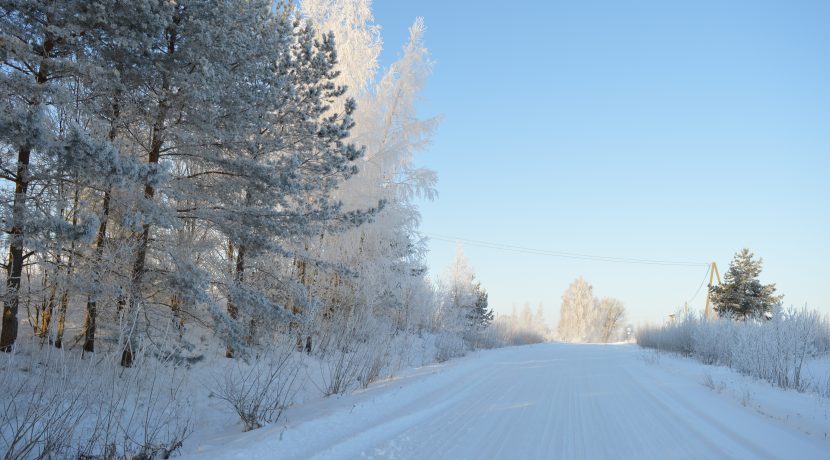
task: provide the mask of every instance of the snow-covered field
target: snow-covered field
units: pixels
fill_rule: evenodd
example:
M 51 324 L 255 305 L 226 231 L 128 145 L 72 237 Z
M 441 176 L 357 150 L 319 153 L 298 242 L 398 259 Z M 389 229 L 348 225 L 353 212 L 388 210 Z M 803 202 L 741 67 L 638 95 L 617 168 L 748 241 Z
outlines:
M 289 409 L 279 423 L 241 434 L 231 426 L 222 434 L 195 433 L 184 446 L 184 458 L 246 459 L 253 458 L 475 458 L 755 458 L 830 459 L 830 400 L 814 394 L 782 390 L 727 369 L 642 349 L 633 345 L 585 345 L 543 344 L 478 352 L 450 362 L 410 370 L 351 395 L 306 402 Z

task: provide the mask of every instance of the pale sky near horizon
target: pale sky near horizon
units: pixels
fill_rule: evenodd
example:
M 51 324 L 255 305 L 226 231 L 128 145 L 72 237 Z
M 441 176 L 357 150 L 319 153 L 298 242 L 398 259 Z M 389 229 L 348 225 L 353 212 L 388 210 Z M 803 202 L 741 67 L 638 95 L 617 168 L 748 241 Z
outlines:
M 426 38 L 435 66 L 420 107 L 420 114 L 444 116 L 431 146 L 417 158 L 418 164 L 438 171 L 438 200 L 421 204 L 423 233 L 547 250 L 615 257 L 717 263 L 723 275 L 734 253 L 745 246 L 764 259 L 763 282 L 776 282 L 787 306 L 808 306 L 829 314 L 830 156 L 830 2 L 708 1 L 435 1 L 375 0 L 374 13 L 384 37 L 383 65 L 388 65 L 399 53 L 415 16 L 425 17 Z M 659 321 L 691 299 L 704 277 L 706 266 L 686 267 L 588 261 L 507 251 L 464 244 L 464 250 L 498 313 L 509 313 L 512 305 L 542 304 L 551 327 L 557 322 L 561 293 L 581 274 L 594 286 L 595 295 L 621 298 L 633 324 Z M 452 258 L 456 243 L 432 239 L 428 261 L 432 274 L 439 274 Z M 701 290 L 690 305 L 702 310 L 705 292 Z

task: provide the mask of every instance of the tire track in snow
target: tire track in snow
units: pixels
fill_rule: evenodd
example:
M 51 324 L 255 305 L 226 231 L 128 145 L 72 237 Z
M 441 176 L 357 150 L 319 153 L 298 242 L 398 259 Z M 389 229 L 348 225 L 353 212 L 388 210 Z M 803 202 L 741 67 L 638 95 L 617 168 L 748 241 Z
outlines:
M 475 390 L 496 370 L 478 365 L 471 369 L 466 366 L 462 369 L 455 368 L 446 370 L 446 374 L 441 374 L 429 377 L 448 381 L 421 394 L 403 404 L 393 404 L 394 410 L 385 413 L 383 418 L 364 426 L 356 425 L 356 430 L 346 432 L 325 446 L 325 448 L 310 454 L 309 458 L 319 459 L 334 458 L 355 458 L 359 455 L 370 458 L 374 456 L 371 450 L 383 450 L 379 444 L 384 444 L 390 437 L 397 438 L 399 434 L 416 425 L 440 414 L 445 417 L 453 413 L 457 402 L 462 401 L 467 394 Z

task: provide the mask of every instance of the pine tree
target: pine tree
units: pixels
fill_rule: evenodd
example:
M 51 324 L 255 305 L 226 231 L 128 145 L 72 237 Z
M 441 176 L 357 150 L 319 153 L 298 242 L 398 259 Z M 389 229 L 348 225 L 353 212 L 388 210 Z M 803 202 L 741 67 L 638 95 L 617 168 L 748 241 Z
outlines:
M 371 23 L 371 0 L 305 0 L 305 13 L 291 3 L 268 0 L 138 0 L 19 0 L 0 2 L 0 138 L 0 196 L 7 266 L 0 348 L 10 350 L 17 336 L 19 306 L 31 306 L 34 334 L 62 343 L 64 318 L 84 318 L 83 330 L 76 337 L 90 353 L 109 343 L 121 348 L 124 366 L 132 363 L 131 343 L 139 333 L 156 341 L 173 321 L 184 346 L 184 319 L 207 326 L 230 345 L 252 340 L 257 322 L 268 332 L 301 314 L 303 306 L 361 309 L 372 319 L 381 318 L 398 329 L 426 326 L 438 302 L 425 276 L 425 239 L 417 232 L 420 217 L 414 199 L 435 197 L 435 173 L 413 166 L 412 155 L 427 144 L 438 120 L 418 118 L 414 104 L 432 68 L 423 40 L 424 22 L 416 20 L 400 60 L 379 73 L 380 29 Z M 490 320 L 486 294 L 470 277 L 454 291 L 455 309 L 446 309 L 450 326 L 463 331 L 467 312 L 478 304 L 482 323 Z M 464 267 L 459 265 L 456 280 L 464 280 Z M 296 260 L 310 263 L 295 271 Z
M 754 259 L 754 254 L 745 248 L 736 253 L 724 278 L 724 283 L 710 288 L 713 303 L 720 316 L 730 316 L 735 319 L 744 320 L 751 318 L 759 318 L 770 315 L 774 306 L 780 305 L 783 295 L 775 295 L 775 284 L 762 285 L 757 278 L 761 272 L 763 259 Z
M 0 107 L 0 178 L 11 183 L 2 187 L 3 232 L 9 235 L 7 272 L 0 349 L 8 351 L 17 339 L 17 312 L 20 302 L 21 280 L 24 264 L 42 278 L 51 293 L 39 310 L 41 321 L 36 334 L 46 337 L 56 296 L 60 298 L 60 323 L 56 346 L 60 346 L 61 326 L 69 296 L 67 288 L 79 240 L 91 236 L 98 221 L 82 218 L 81 194 L 97 180 L 96 174 L 102 170 L 117 176 L 121 171 L 111 171 L 111 160 L 119 160 L 110 144 L 98 141 L 91 133 L 95 128 L 85 123 L 83 102 L 90 95 L 82 84 L 93 78 L 103 81 L 108 79 L 92 58 L 87 37 L 98 31 L 84 1 L 72 0 L 57 2 L 28 0 L 0 3 L 0 92 L 3 101 Z
M 476 298 L 475 302 L 467 317 L 470 323 L 471 330 L 480 331 L 487 328 L 494 319 L 494 311 L 488 307 L 488 293 L 481 287 L 480 283 L 476 283 L 474 290 Z
M 227 238 L 227 263 L 233 267 L 217 283 L 227 300 L 227 324 L 235 329 L 231 335 L 240 335 L 237 320 L 245 318 L 250 329 L 245 333 L 251 339 L 255 324 L 263 317 L 290 317 L 279 301 L 266 292 L 274 280 L 258 275 L 257 271 L 272 263 L 272 255 L 294 255 L 289 243 L 298 238 L 318 238 L 323 231 L 338 231 L 364 223 L 376 210 L 370 207 L 346 212 L 334 193 L 341 182 L 358 172 L 355 163 L 364 151 L 349 141 L 355 102 L 345 96 L 346 88 L 335 83 L 337 58 L 333 34 L 325 34 L 318 38 L 312 25 L 297 18 L 292 22 L 284 22 L 285 15 L 277 14 L 260 24 L 253 39 L 239 41 L 259 43 L 257 53 L 251 52 L 235 67 L 228 78 L 247 91 L 229 93 L 223 111 L 217 119 L 222 130 L 216 134 L 212 149 L 199 145 L 184 163 L 192 173 L 187 178 L 189 202 L 178 215 L 217 231 Z M 269 68 L 269 56 L 281 56 L 273 72 Z M 251 111 L 257 117 L 237 117 L 232 113 Z M 242 23 L 250 24 L 256 19 L 257 10 L 251 10 L 255 17 Z M 229 343 L 228 356 L 234 354 Z
M 441 297 L 438 323 L 441 328 L 449 331 L 462 332 L 468 328 L 467 318 L 476 301 L 476 296 L 474 291 L 475 281 L 474 273 L 467 260 L 459 243 L 457 247 L 453 261 L 445 273 L 443 286 L 441 290 Z

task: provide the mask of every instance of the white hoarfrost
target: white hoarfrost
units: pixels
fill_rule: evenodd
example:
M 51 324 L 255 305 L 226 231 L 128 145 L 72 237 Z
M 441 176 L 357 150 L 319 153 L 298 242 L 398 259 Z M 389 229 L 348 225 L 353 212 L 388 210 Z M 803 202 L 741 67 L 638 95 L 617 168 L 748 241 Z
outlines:
M 568 288 L 563 295 L 560 311 L 560 318 L 557 330 L 559 340 L 566 342 L 599 342 L 606 343 L 621 340 L 622 329 L 625 318 L 625 311 L 621 301 L 613 298 L 596 299 L 593 294 L 593 287 L 580 276 Z

